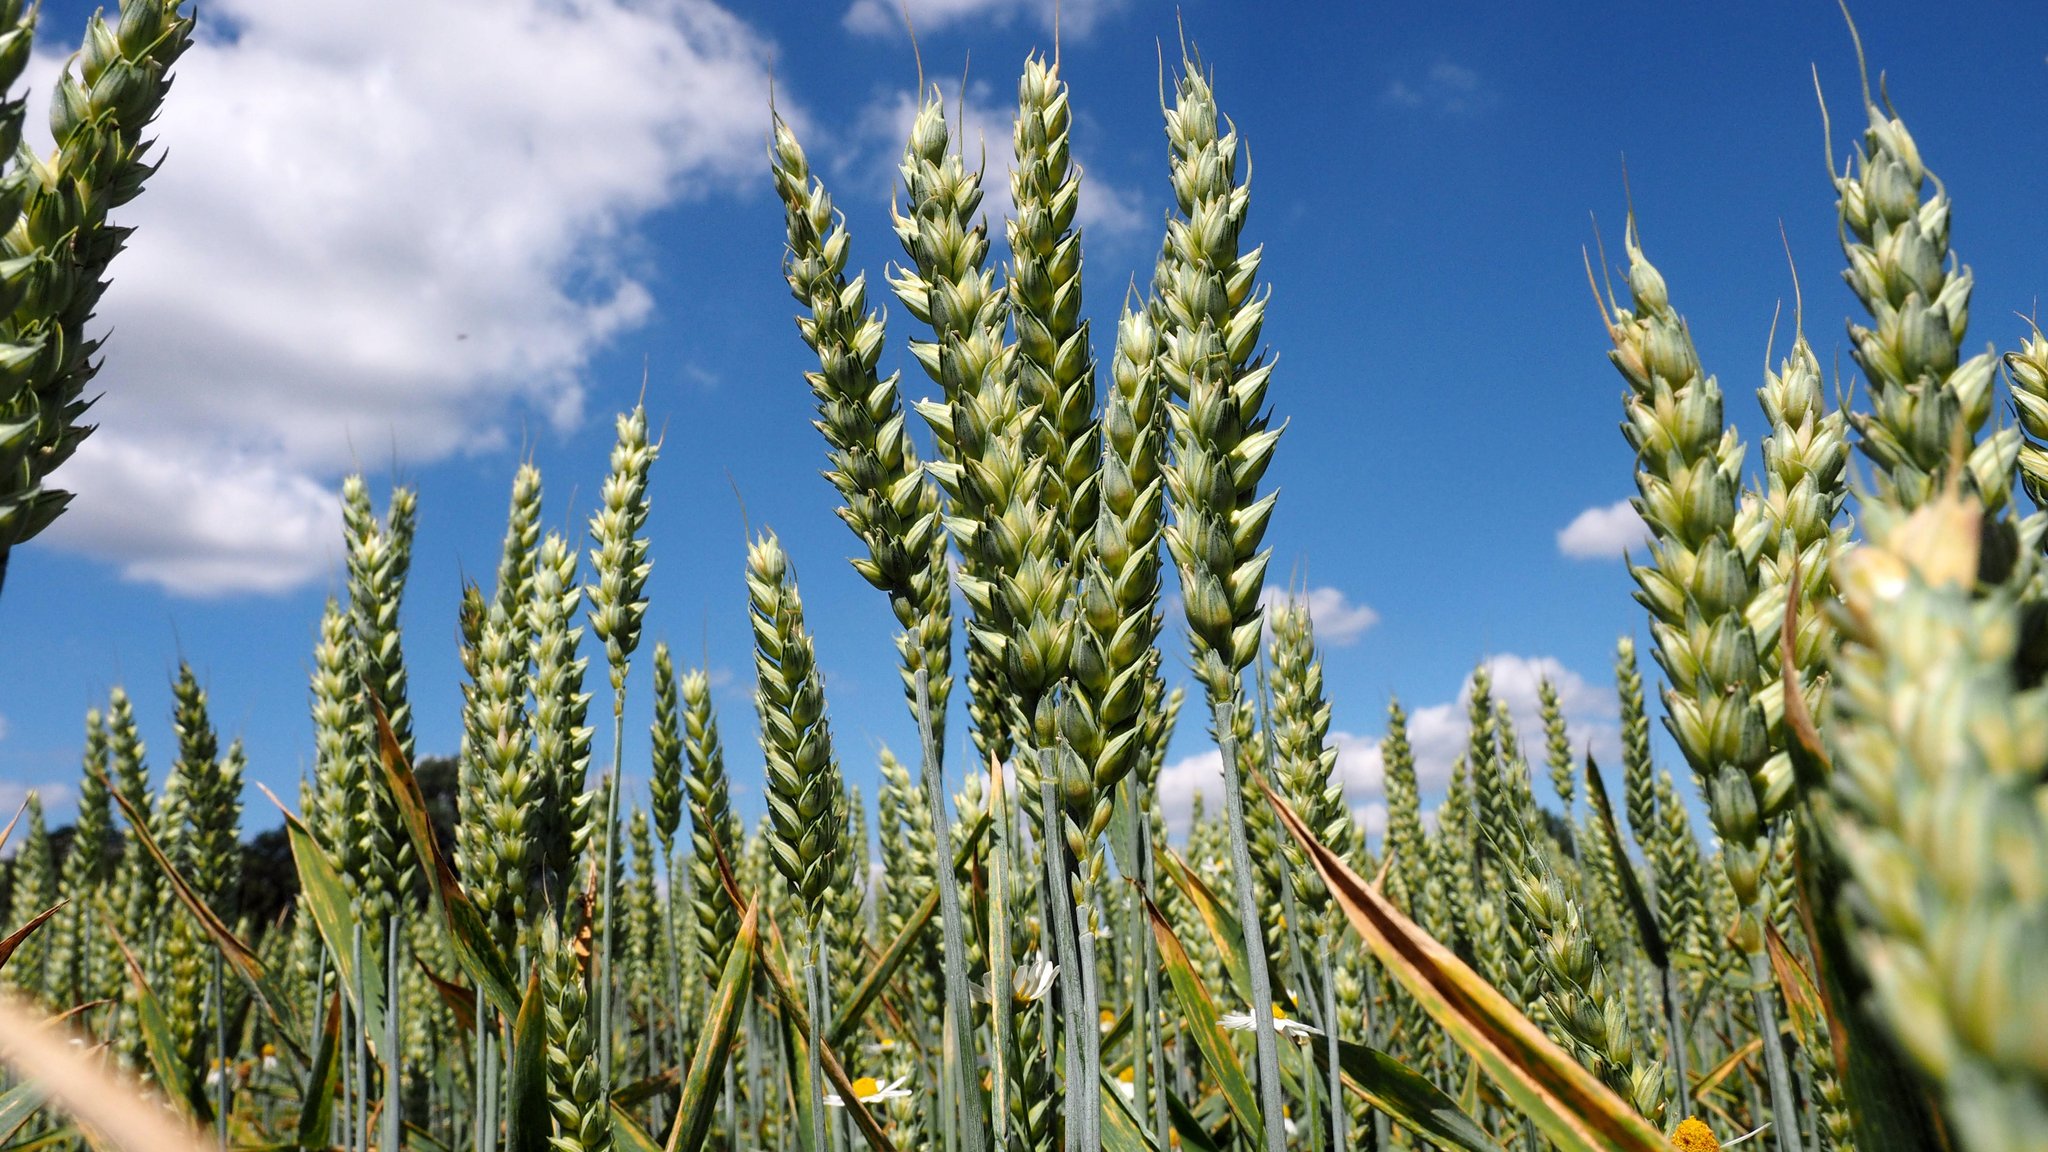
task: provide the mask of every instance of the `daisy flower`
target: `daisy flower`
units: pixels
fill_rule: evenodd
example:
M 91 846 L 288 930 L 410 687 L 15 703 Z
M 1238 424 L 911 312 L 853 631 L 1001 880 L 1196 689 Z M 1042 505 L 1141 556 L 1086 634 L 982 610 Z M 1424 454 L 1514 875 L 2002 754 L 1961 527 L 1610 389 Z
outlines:
M 907 1098 L 913 1094 L 904 1086 L 910 1078 L 906 1075 L 884 1085 L 871 1077 L 861 1077 L 854 1080 L 852 1086 L 855 1097 L 864 1105 L 876 1103 L 892 1099 Z M 822 1097 L 825 1104 L 832 1107 L 846 1107 L 843 1099 L 835 1093 L 828 1092 Z

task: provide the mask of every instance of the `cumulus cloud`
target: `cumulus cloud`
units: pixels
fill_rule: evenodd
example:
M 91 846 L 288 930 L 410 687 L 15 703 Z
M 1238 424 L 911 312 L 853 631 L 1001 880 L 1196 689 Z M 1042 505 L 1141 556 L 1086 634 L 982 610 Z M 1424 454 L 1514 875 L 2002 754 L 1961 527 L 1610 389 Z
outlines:
M 986 81 L 969 82 L 963 104 L 956 80 L 950 87 L 940 82 L 950 132 L 956 144 L 964 142 L 968 157 L 979 158 L 985 151 L 984 210 L 990 222 L 990 240 L 998 249 L 1004 243 L 1001 218 L 1011 210 L 1010 180 L 1015 103 L 1003 101 Z M 853 128 L 852 148 L 835 165 L 882 193 L 898 180 L 897 166 L 919 107 L 915 92 L 901 90 L 873 99 L 861 109 Z M 1159 216 L 1146 210 L 1143 197 L 1134 189 L 1114 184 L 1090 170 L 1085 154 L 1077 150 L 1073 159 L 1082 174 L 1076 221 L 1086 236 L 1123 237 L 1160 224 Z
M 980 24 L 1006 26 L 1020 19 L 1030 19 L 1049 32 L 1057 29 L 1063 37 L 1081 38 L 1089 35 L 1103 19 L 1124 7 L 1124 0 L 906 0 L 855 0 L 842 17 L 845 28 L 864 35 L 903 34 L 905 6 L 915 29 L 933 31 L 970 21 Z
M 338 552 L 341 519 L 338 499 L 329 487 L 259 455 L 213 460 L 183 444 L 153 444 L 143 438 L 97 435 L 85 442 L 63 473 L 64 483 L 87 494 L 58 525 L 53 537 L 69 549 L 113 563 L 126 579 L 157 584 L 180 595 L 207 596 L 243 591 L 278 592 L 317 578 Z
M 1593 507 L 1580 512 L 1568 525 L 1557 533 L 1557 543 L 1561 554 L 1576 559 L 1609 559 L 1621 557 L 1627 549 L 1640 549 L 1647 541 L 1648 529 L 1631 502 L 1625 499 L 1609 505 Z
M 1598 758 L 1613 762 L 1619 755 L 1618 706 L 1607 686 L 1594 684 L 1552 657 L 1498 654 L 1481 661 L 1488 672 L 1494 698 L 1505 704 L 1514 720 L 1525 757 L 1532 759 L 1537 780 L 1548 779 L 1540 766 L 1544 755 L 1539 696 L 1539 683 L 1548 678 L 1556 689 L 1576 756 L 1590 746 Z M 1425 804 L 1448 785 L 1455 763 L 1467 747 L 1467 718 L 1473 680 L 1468 675 L 1456 699 L 1415 709 L 1408 713 L 1407 731 Z M 1381 733 L 1363 734 L 1332 732 L 1330 742 L 1339 750 L 1335 774 L 1355 815 L 1373 833 L 1384 827 L 1384 761 L 1380 748 Z M 1187 829 L 1195 796 L 1200 794 L 1208 811 L 1218 812 L 1222 797 L 1221 753 L 1212 748 L 1166 765 L 1158 782 L 1159 796 L 1171 831 L 1179 835 Z
M 1382 95 L 1383 103 L 1396 107 L 1431 111 L 1448 116 L 1473 115 L 1490 109 L 1495 104 L 1495 97 L 1475 69 L 1447 61 L 1438 61 L 1419 76 L 1399 77 L 1390 82 Z
M 772 46 L 747 24 L 708 0 L 446 0 L 425 6 L 408 0 L 223 0 L 210 7 L 155 129 L 169 157 L 145 194 L 118 214 L 137 230 L 101 308 L 111 339 L 95 436 L 57 479 L 79 496 L 50 536 L 58 545 L 116 562 L 127 576 L 187 593 L 278 590 L 320 573 L 336 516 L 327 488 L 362 455 L 418 463 L 498 445 L 523 415 L 568 427 L 582 415 L 580 371 L 598 346 L 648 316 L 653 303 L 632 256 L 638 222 L 677 200 L 733 186 L 758 168 Z M 46 94 L 60 59 L 38 55 L 31 81 Z
M 1344 647 L 1355 643 L 1380 620 L 1379 614 L 1369 606 L 1352 602 L 1342 590 L 1327 586 L 1313 588 L 1299 595 L 1280 587 L 1269 585 L 1261 590 L 1260 605 L 1268 610 L 1292 601 L 1306 602 L 1316 640 L 1319 644 L 1332 647 Z
M 1196 794 L 1201 796 L 1208 812 L 1219 813 L 1222 802 L 1222 764 L 1220 751 L 1211 748 L 1167 765 L 1162 771 L 1157 789 L 1169 828 L 1175 834 L 1184 833 L 1189 824 Z M 1334 773 L 1355 813 L 1363 815 L 1377 805 L 1368 798 L 1382 795 L 1382 763 L 1378 746 L 1379 736 L 1363 736 L 1347 732 L 1331 732 L 1330 741 L 1339 751 Z

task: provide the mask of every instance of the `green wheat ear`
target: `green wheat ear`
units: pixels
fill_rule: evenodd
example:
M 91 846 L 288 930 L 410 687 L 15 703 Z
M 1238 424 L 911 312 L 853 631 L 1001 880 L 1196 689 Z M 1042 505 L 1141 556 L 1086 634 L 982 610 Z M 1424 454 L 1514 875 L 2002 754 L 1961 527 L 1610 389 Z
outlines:
M 821 923 L 827 912 L 827 894 L 840 851 L 845 820 L 844 789 L 826 718 L 823 686 L 790 560 L 772 531 L 757 537 L 748 548 L 747 579 L 756 648 L 757 703 L 768 782 L 768 811 L 772 833 L 770 844 L 775 866 L 794 893 L 810 925 Z
M 36 536 L 62 512 L 72 496 L 45 483 L 94 429 L 83 421 L 93 402 L 85 393 L 100 368 L 102 341 L 85 336 L 107 282 L 107 269 L 133 229 L 112 224 L 108 215 L 137 196 L 158 165 L 148 162 L 155 141 L 145 137 L 171 85 L 170 68 L 190 44 L 193 22 L 181 0 L 125 0 L 114 25 L 96 12 L 76 56 L 66 63 L 51 92 L 50 127 L 57 148 L 45 158 L 19 147 L 24 101 L 0 101 L 0 156 L 14 157 L 0 184 L 0 256 L 7 271 L 0 275 L 0 297 L 10 309 L 0 328 L 0 477 L 0 585 L 11 548 Z M 36 7 L 6 0 L 0 15 L 0 93 L 14 86 L 29 58 Z
M 795 134 L 778 117 L 771 152 L 776 189 L 784 204 L 786 225 L 785 280 L 808 314 L 798 318 L 799 332 L 818 357 L 819 367 L 805 376 L 819 407 L 816 425 L 828 441 L 829 479 L 844 501 L 838 512 L 869 553 L 851 562 L 864 579 L 887 594 L 902 633 L 897 640 L 907 698 L 914 714 L 916 674 L 925 671 L 936 743 L 943 748 L 946 703 L 949 698 L 952 624 L 946 538 L 937 487 L 925 472 L 905 425 L 897 375 L 880 376 L 877 365 L 884 348 L 884 325 L 880 312 L 866 308 L 865 276 L 847 276 L 849 234 L 821 180 L 813 176 Z
M 1953 441 L 1959 434 L 1969 446 L 1964 477 L 1994 513 L 2007 503 L 2021 431 L 2010 426 L 1978 440 L 1992 412 L 1996 358 L 1990 348 L 1964 360 L 1962 353 L 1974 276 L 1949 251 L 1951 203 L 1940 181 L 1932 177 L 1902 119 L 1865 99 L 1867 123 L 1852 163 L 1834 178 L 1847 267 L 1843 276 L 1871 316 L 1874 327 L 1850 323 L 1851 350 L 1869 385 L 1872 411 L 1852 415 L 1861 448 L 1876 466 L 1875 485 L 1884 502 L 1908 512 L 1933 497 L 1952 470 Z M 1935 194 L 1923 199 L 1923 188 L 1932 178 Z
M 743 830 L 732 812 L 724 757 L 711 698 L 709 677 L 701 670 L 692 669 L 681 682 L 685 721 L 684 746 L 688 762 L 686 789 L 690 820 L 690 885 L 694 898 L 694 940 L 700 975 L 711 981 L 722 971 L 739 926 L 738 909 L 722 882 L 719 863 L 721 852 L 728 866 L 739 867 Z

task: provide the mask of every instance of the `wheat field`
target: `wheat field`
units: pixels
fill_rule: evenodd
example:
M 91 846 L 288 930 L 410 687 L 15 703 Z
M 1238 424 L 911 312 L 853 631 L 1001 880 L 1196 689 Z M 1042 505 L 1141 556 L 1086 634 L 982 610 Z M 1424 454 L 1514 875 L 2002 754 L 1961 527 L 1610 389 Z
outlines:
M 767 525 L 723 561 L 744 576 L 760 759 L 721 740 L 710 669 L 644 637 L 661 414 L 621 412 L 605 481 L 578 536 L 530 463 L 511 477 L 502 552 L 437 613 L 461 640 L 460 750 L 445 758 L 419 748 L 400 620 L 420 506 L 413 490 L 342 486 L 345 579 L 319 621 L 308 692 L 315 738 L 298 796 L 245 791 L 241 744 L 222 746 L 199 675 L 178 666 L 171 746 L 151 752 L 122 689 L 88 714 L 75 827 L 58 838 L 33 794 L 9 826 L 0 979 L 0 1149 L 693 1150 L 1027 1152 L 1444 1148 L 1448 1150 L 2048 1151 L 2048 843 L 2047 336 L 2005 351 L 1969 343 L 1970 271 L 1949 248 L 1949 196 L 1882 93 L 1831 111 L 1856 394 L 1851 403 L 1795 318 L 1754 393 L 1769 432 L 1750 450 L 1633 218 L 1585 263 L 1604 333 L 1587 323 L 1587 361 L 1604 348 L 1623 385 L 1620 416 L 1649 545 L 1630 565 L 1651 643 L 1615 645 L 1621 762 L 1597 765 L 1568 727 L 1557 684 L 1541 684 L 1541 731 L 1522 730 L 1480 667 L 1446 801 L 1427 814 L 1402 704 L 1386 717 L 1386 831 L 1369 837 L 1345 803 L 1316 628 L 1304 600 L 1262 605 L 1289 388 L 1262 336 L 1267 295 L 1244 142 L 1226 109 L 1231 86 L 1186 46 L 1163 80 L 1164 169 L 1173 204 L 1154 268 L 1103 333 L 1083 319 L 1082 183 L 1057 56 L 1023 61 L 1006 164 L 975 156 L 936 87 L 921 91 L 888 220 L 843 216 L 793 126 L 777 116 L 764 161 L 786 221 L 784 260 L 824 470 L 859 573 L 893 612 L 900 685 L 920 746 L 878 752 L 879 792 L 852 787 L 797 578 L 833 556 L 795 556 Z M 185 0 L 126 0 L 92 24 L 50 102 L 55 153 L 19 152 L 1 180 L 0 566 L 65 511 L 61 468 L 81 440 L 101 346 L 84 333 L 126 234 L 109 213 L 146 191 L 154 120 L 196 16 Z M 1178 724 L 1206 727 L 1223 765 L 1222 802 L 1170 838 L 1158 783 Z M 0 88 L 21 78 L 37 13 L 1 4 Z M 875 284 L 850 259 L 853 234 L 890 229 L 901 252 Z M 627 756 L 630 692 L 652 695 L 648 759 Z M 881 368 L 893 340 L 930 379 L 934 399 Z M 268 855 L 241 842 L 276 806 L 287 827 Z M 28 105 L 0 103 L 0 136 L 13 154 Z

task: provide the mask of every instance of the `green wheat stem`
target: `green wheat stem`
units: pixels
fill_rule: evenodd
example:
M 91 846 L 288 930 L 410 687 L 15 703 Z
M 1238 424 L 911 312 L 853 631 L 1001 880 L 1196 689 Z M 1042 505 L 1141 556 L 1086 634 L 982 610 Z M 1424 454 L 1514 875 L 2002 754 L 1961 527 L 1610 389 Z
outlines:
M 945 956 L 946 1000 L 956 1042 L 962 1052 L 970 1052 L 973 1027 L 969 985 L 966 972 L 966 945 L 957 883 L 949 863 L 954 857 L 950 823 L 934 734 L 926 670 L 918 669 L 912 686 L 917 698 L 923 779 L 931 809 Z M 988 1152 L 977 1087 L 960 1076 L 960 1060 L 947 1061 L 954 1085 L 955 1122 L 945 1125 L 948 1133 L 958 1130 L 961 1152 Z

